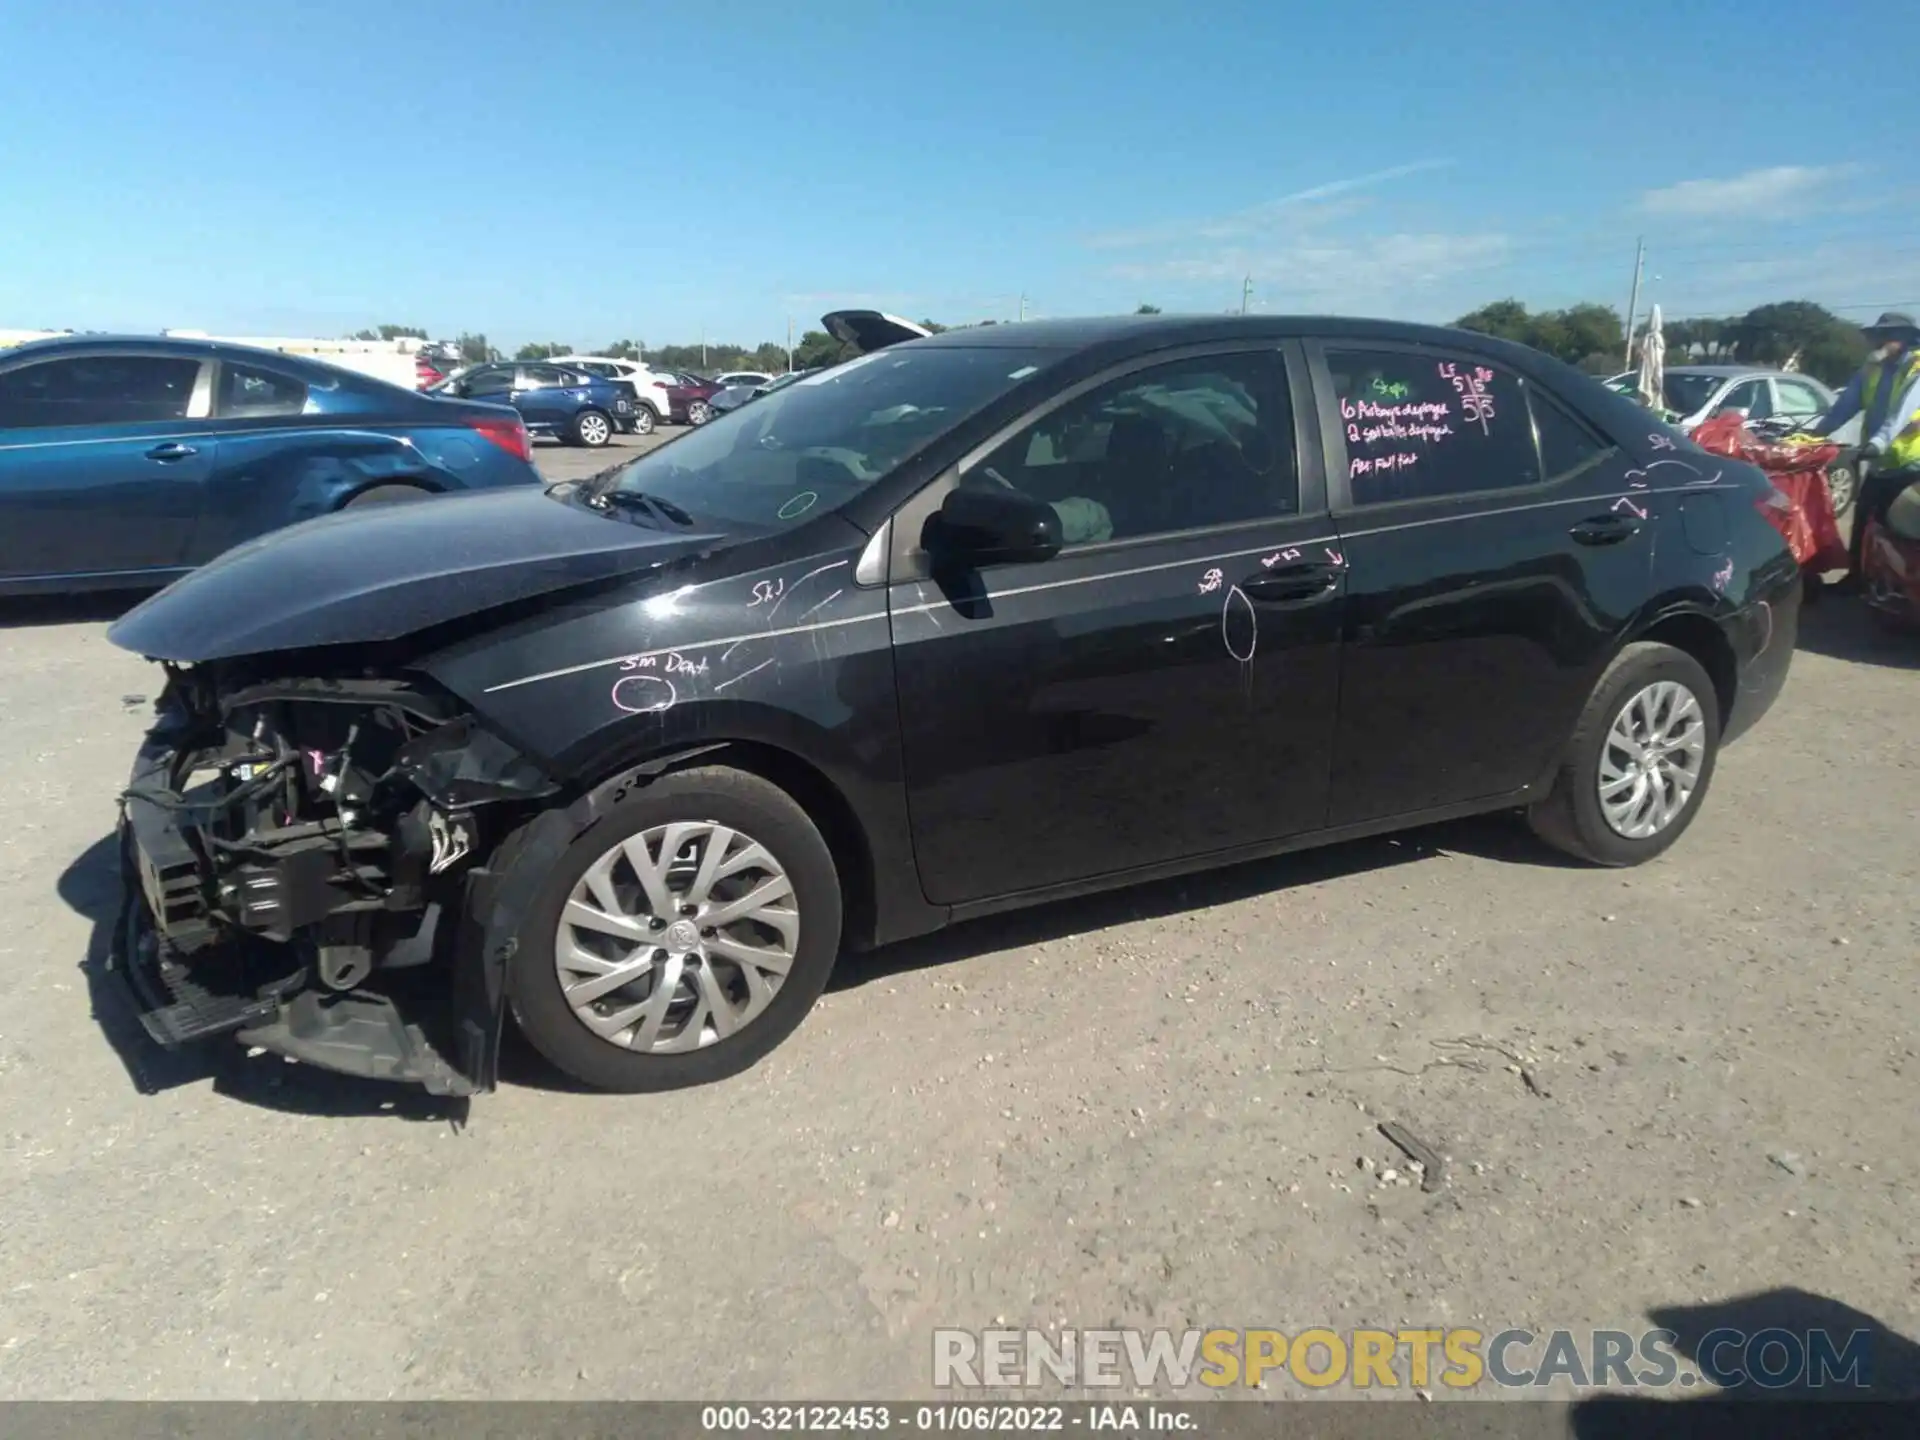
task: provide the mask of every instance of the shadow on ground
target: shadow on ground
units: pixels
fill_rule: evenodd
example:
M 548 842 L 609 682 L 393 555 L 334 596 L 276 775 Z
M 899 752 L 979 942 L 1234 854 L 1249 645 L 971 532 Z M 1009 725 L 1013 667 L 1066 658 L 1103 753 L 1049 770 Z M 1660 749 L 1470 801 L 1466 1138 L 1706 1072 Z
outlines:
M 116 620 L 154 592 L 150 590 L 120 590 L 70 595 L 35 597 L 8 597 L 0 600 L 0 629 L 9 629 L 84 623 L 109 623 Z
M 1573 868 L 1580 863 L 1545 847 L 1512 815 L 1491 815 L 1229 866 L 984 918 L 865 954 L 848 954 L 841 959 L 829 988 L 836 991 L 918 970 L 1142 920 L 1159 918 L 1454 853 L 1469 854 L 1506 863 Z
M 1802 607 L 1796 648 L 1846 661 L 1920 670 L 1920 631 L 1900 631 L 1879 620 L 1858 598 L 1827 593 L 1816 603 Z
M 80 963 L 95 1020 L 138 1092 L 149 1095 L 208 1080 L 217 1094 L 266 1109 L 321 1117 L 384 1116 L 415 1121 L 443 1121 L 458 1127 L 467 1119 L 469 1101 L 431 1096 L 413 1086 L 381 1083 L 289 1063 L 274 1055 L 249 1056 L 237 1043 L 223 1040 L 171 1051 L 152 1041 L 141 1024 L 136 1003 L 121 979 L 107 968 L 111 938 L 122 904 L 116 840 L 110 835 L 94 843 L 62 873 L 57 887 L 63 901 L 93 924 L 86 952 Z
M 1676 1335 L 1672 1348 L 1722 1388 L 1711 1394 L 1671 1400 L 1610 1393 L 1573 1406 L 1571 1430 L 1579 1440 L 1663 1440 L 1667 1437 L 1727 1437 L 1731 1439 L 1908 1436 L 1920 1435 L 1920 1346 L 1870 1315 L 1832 1298 L 1798 1289 L 1783 1288 L 1696 1306 L 1665 1307 L 1649 1313 L 1653 1325 Z M 1811 1365 L 1805 1358 L 1816 1343 L 1819 1336 L 1841 1362 L 1830 1367 Z M 1755 1368 L 1781 1375 L 1785 1383 L 1771 1386 L 1756 1378 Z M 1858 1370 L 1849 1371 L 1845 1362 L 1858 1357 Z
M 1506 862 L 1555 866 L 1576 864 L 1541 845 L 1510 817 L 1489 816 L 1203 872 L 968 922 L 936 934 L 841 960 L 829 989 L 842 990 L 932 966 L 945 965 L 1132 921 L 1171 915 L 1458 852 Z M 210 1079 L 217 1093 L 268 1109 L 320 1116 L 391 1115 L 397 1118 L 464 1123 L 469 1101 L 429 1096 L 413 1087 L 334 1074 L 267 1055 L 248 1057 L 237 1044 L 221 1041 L 174 1051 L 162 1048 L 145 1033 L 131 994 L 106 964 L 122 901 L 116 842 L 110 835 L 94 843 L 61 874 L 58 891 L 70 907 L 93 923 L 83 968 L 94 1017 L 137 1089 L 146 1095 Z M 501 1083 L 584 1094 L 594 1093 L 554 1068 L 508 1024 L 499 1065 Z

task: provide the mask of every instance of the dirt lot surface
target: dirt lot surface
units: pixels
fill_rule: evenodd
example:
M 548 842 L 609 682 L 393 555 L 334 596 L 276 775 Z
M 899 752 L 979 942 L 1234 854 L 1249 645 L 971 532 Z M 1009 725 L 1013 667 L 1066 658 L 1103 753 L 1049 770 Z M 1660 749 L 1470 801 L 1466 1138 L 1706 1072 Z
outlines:
M 1563 866 L 1500 820 L 1459 825 L 987 921 L 849 965 L 801 1031 L 753 1073 L 711 1088 L 636 1099 L 577 1094 L 517 1046 L 506 1086 L 466 1108 L 222 1049 L 176 1058 L 135 1043 L 119 996 L 92 970 L 116 893 L 106 837 L 158 672 L 106 644 L 101 607 L 9 609 L 0 633 L 0 1153 L 0 1397 L 909 1397 L 930 1394 L 934 1325 L 1649 1327 L 1651 1314 L 1863 1326 L 1920 1336 L 1920 1049 L 1915 1020 L 1920 784 L 1914 739 L 1920 643 L 1881 638 L 1850 601 L 1813 610 L 1786 694 L 1764 726 L 1725 754 L 1701 820 L 1667 859 L 1630 874 Z M 1452 1158 L 1436 1191 L 1383 1179 L 1408 1166 L 1375 1127 L 1395 1119 Z M 583 474 L 609 457 L 541 447 L 542 464 Z

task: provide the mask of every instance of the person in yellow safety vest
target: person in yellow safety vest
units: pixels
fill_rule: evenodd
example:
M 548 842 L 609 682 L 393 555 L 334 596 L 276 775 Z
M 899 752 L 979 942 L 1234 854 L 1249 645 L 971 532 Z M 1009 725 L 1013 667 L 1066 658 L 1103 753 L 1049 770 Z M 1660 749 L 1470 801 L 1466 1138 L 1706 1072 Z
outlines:
M 1920 477 L 1920 324 L 1904 312 L 1886 312 L 1872 325 L 1863 328 L 1871 351 L 1865 364 L 1825 415 L 1808 429 L 1825 437 L 1858 414 L 1863 417 L 1859 457 L 1865 469 L 1858 496 L 1849 548 L 1849 567 L 1841 588 L 1856 591 L 1860 585 L 1861 545 L 1869 517 L 1885 521 L 1885 511 L 1895 497 Z

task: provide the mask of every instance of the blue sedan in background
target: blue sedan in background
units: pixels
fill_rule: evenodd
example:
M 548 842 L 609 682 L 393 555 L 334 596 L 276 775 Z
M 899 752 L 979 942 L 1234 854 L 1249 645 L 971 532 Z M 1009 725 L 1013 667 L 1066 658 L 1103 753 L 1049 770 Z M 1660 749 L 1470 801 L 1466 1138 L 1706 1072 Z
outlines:
M 160 587 L 242 541 L 295 522 L 355 505 L 422 498 L 434 494 L 540 483 L 525 424 L 513 408 L 434 397 L 301 357 L 210 341 L 87 336 L 38 341 L 0 352 L 0 594 Z

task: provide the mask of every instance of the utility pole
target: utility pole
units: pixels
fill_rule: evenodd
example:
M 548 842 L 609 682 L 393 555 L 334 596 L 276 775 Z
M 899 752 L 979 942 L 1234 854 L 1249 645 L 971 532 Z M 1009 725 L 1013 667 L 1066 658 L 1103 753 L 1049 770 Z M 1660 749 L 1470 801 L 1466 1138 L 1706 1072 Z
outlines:
M 701 367 L 703 371 L 707 368 L 707 346 L 705 333 L 703 324 L 701 331 Z
M 1633 344 L 1636 326 L 1637 304 L 1644 266 L 1645 252 L 1644 237 L 1637 239 L 1635 265 L 1626 328 L 1626 343 L 1625 368 L 1633 369 Z
M 789 373 L 793 370 L 793 324 L 791 314 L 787 318 L 787 342 L 786 347 Z
M 1253 283 L 1250 273 L 1244 280 L 1240 312 L 1243 316 L 1248 313 L 1253 287 Z
M 1027 305 L 1027 299 L 1024 293 L 1019 296 L 1019 306 L 1018 317 L 1020 321 L 1024 321 L 1026 317 Z

